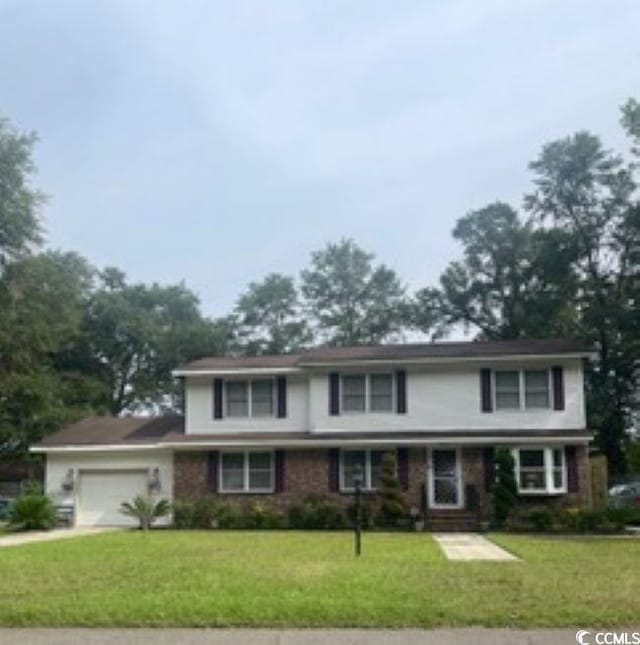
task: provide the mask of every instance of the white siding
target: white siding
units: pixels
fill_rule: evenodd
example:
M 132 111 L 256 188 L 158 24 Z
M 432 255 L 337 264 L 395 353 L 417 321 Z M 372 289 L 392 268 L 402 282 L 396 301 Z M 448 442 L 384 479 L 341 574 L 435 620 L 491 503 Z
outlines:
M 64 454 L 48 453 L 46 461 L 45 489 L 47 494 L 53 498 L 56 504 L 71 504 L 78 508 L 78 492 L 80 478 L 79 473 L 90 471 L 123 471 L 127 472 L 143 470 L 147 472 L 154 468 L 159 468 L 161 489 L 156 496 L 173 500 L 173 454 L 168 451 L 142 451 L 138 452 L 126 451 L 99 453 L 77 453 L 68 452 Z M 76 485 L 74 492 L 68 493 L 62 490 L 62 484 L 69 469 L 74 469 Z M 157 524 L 166 524 L 170 523 L 170 518 L 163 518 Z
M 213 419 L 213 377 L 189 377 L 185 379 L 185 420 L 186 434 L 202 434 L 222 432 L 232 432 L 281 431 L 285 432 L 300 431 L 307 431 L 309 427 L 309 409 L 308 402 L 309 396 L 307 375 L 287 375 L 287 418 L 265 417 L 241 418 L 225 418 L 217 420 Z
M 516 364 L 503 362 L 495 365 L 486 362 L 473 366 L 465 365 L 441 367 L 407 368 L 407 414 L 386 413 L 382 414 L 343 414 L 331 417 L 328 412 L 328 386 L 326 373 L 318 373 L 311 377 L 310 415 L 312 431 L 333 430 L 355 431 L 396 430 L 435 430 L 546 429 L 580 429 L 585 427 L 582 366 L 579 360 L 561 362 L 556 361 L 552 364 L 562 364 L 564 368 L 565 392 L 565 410 L 508 411 L 480 412 L 479 367 L 495 367 L 499 369 L 512 369 L 549 366 L 540 363 Z

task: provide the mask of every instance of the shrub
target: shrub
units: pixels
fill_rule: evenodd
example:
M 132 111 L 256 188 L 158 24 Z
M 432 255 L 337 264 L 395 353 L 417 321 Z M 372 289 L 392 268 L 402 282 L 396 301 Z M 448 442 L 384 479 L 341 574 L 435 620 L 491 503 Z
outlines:
M 123 502 L 120 509 L 120 513 L 138 520 L 139 524 L 139 528 L 145 531 L 149 529 L 155 520 L 161 517 L 167 516 L 171 510 L 171 505 L 167 499 L 162 499 L 155 501 L 151 498 L 138 495 L 130 502 Z
M 288 513 L 288 519 L 289 527 L 293 529 L 312 530 L 332 530 L 345 528 L 346 524 L 346 519 L 344 513 L 340 508 L 325 497 L 314 495 L 310 495 L 304 499 L 301 503 L 291 506 Z
M 515 462 L 509 450 L 505 449 L 499 449 L 496 454 L 497 478 L 494 494 L 495 518 L 498 527 L 504 526 L 509 515 L 515 508 L 517 504 L 517 483 L 515 477 Z
M 188 501 L 180 500 L 173 503 L 173 526 L 177 529 L 185 530 L 186 529 L 192 529 L 196 528 L 194 518 L 195 503 Z
M 549 510 L 535 510 L 530 512 L 528 518 L 534 530 L 542 532 L 549 531 L 554 523 L 554 514 Z
M 218 521 L 218 516 L 220 505 L 213 497 L 201 497 L 196 500 L 193 505 L 193 516 L 192 520 L 194 529 L 207 529 L 216 528 Z
M 34 488 L 27 488 L 16 500 L 11 508 L 9 515 L 9 523 L 14 527 L 23 530 L 47 530 L 55 526 L 56 520 L 56 513 L 55 508 L 51 499 Z
M 271 508 L 260 502 L 255 502 L 244 508 L 242 514 L 244 522 L 244 528 L 255 529 L 275 529 L 284 528 L 285 524 L 285 520 L 283 514 Z
M 378 493 L 379 503 L 379 507 L 376 519 L 376 524 L 382 527 L 398 527 L 404 520 L 405 524 L 409 515 L 409 508 L 398 481 L 396 457 L 394 452 L 384 452 L 382 460 L 381 485 Z

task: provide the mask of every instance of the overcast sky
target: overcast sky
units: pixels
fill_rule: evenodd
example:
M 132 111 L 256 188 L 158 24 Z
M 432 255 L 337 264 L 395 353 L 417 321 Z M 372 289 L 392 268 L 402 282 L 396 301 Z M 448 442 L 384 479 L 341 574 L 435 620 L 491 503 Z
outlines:
M 527 165 L 545 142 L 585 128 L 600 134 L 609 146 L 623 150 L 618 107 L 628 96 L 640 97 L 640 3 L 636 0 L 451 0 L 435 1 L 231 0 L 224 2 L 186 0 L 0 0 L 0 112 L 21 128 L 38 131 L 38 184 L 50 197 L 45 214 L 49 246 L 77 250 L 97 266 L 118 265 L 135 281 L 184 282 L 200 296 L 206 314 L 226 314 L 248 282 L 275 271 L 297 274 L 307 263 L 311 251 L 347 235 L 397 270 L 411 288 L 435 283 L 444 265 L 460 253 L 449 234 L 457 217 L 498 198 L 518 205 L 529 184 Z

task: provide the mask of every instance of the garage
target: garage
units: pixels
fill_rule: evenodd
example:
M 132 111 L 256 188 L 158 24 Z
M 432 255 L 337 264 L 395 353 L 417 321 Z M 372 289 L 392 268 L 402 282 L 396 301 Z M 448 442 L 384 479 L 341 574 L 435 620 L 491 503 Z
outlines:
M 138 495 L 146 495 L 148 484 L 148 472 L 144 470 L 112 470 L 108 471 L 96 470 L 79 470 L 76 523 L 80 526 L 132 526 L 136 524 L 135 520 L 120 513 L 120 509 L 122 502 L 131 500 Z

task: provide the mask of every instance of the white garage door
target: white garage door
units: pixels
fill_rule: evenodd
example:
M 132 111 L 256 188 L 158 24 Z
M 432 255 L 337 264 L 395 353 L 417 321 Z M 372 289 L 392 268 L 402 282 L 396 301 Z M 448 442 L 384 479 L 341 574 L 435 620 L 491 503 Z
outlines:
M 119 510 L 123 501 L 131 501 L 135 496 L 146 494 L 148 480 L 146 471 L 120 470 L 122 471 L 81 471 L 79 479 L 79 498 L 76 524 L 84 526 L 135 526 L 137 521 L 124 515 Z

